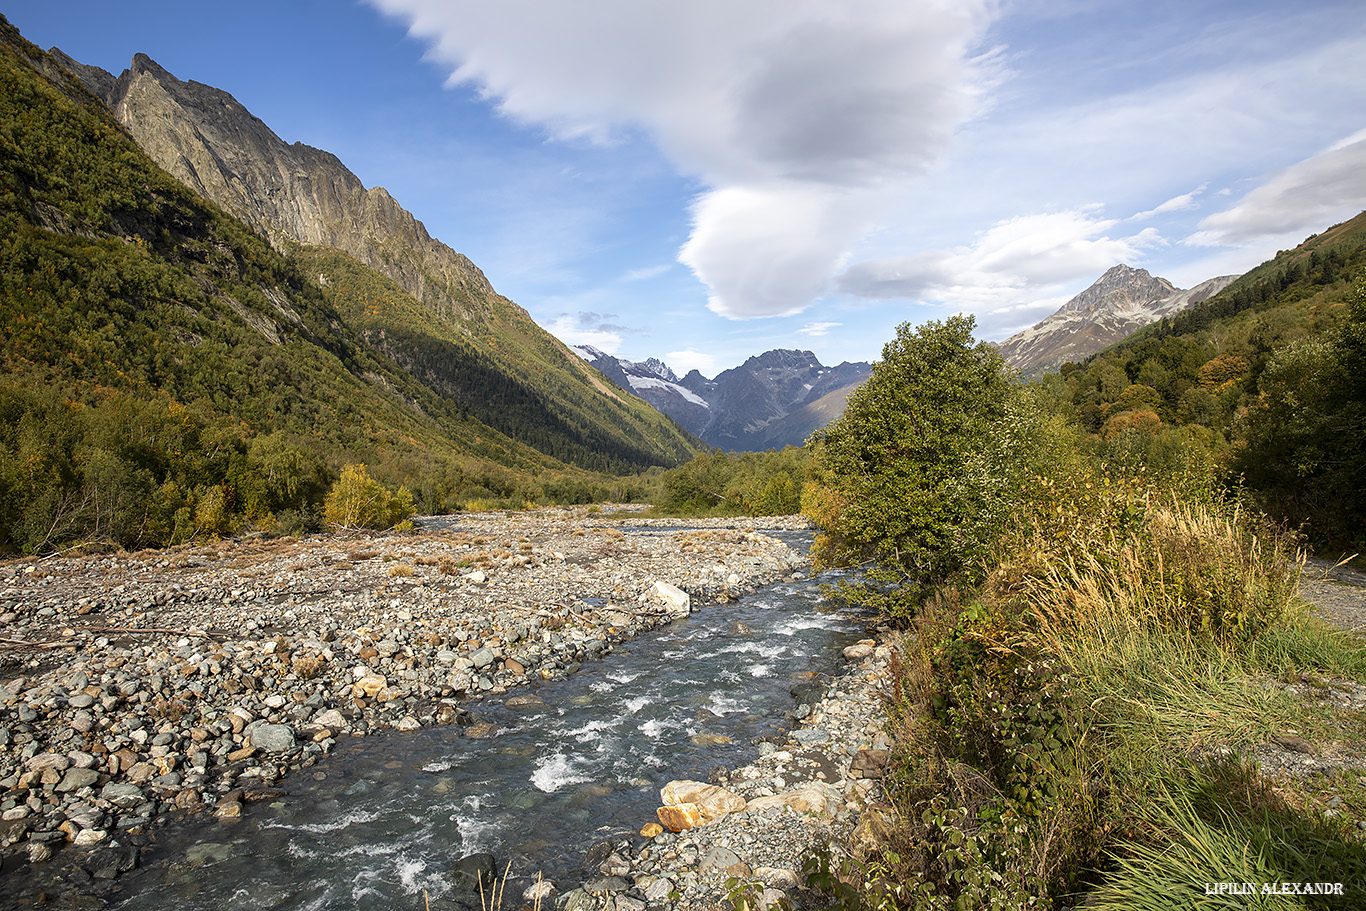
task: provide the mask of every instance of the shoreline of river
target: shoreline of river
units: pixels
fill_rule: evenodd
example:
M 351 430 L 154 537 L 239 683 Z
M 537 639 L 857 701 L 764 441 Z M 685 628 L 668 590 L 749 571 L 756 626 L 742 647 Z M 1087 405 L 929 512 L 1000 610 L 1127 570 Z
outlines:
M 283 775 L 312 765 L 342 737 L 449 724 L 466 736 L 482 735 L 466 706 L 483 695 L 501 694 L 527 681 L 569 675 L 619 642 L 686 612 L 691 606 L 732 600 L 773 580 L 800 577 L 805 558 L 767 532 L 808 528 L 801 518 L 667 520 L 578 508 L 454 516 L 415 533 L 226 541 L 154 551 L 0 562 L 0 842 L 7 866 L 50 863 L 81 867 L 96 892 L 137 863 L 139 840 L 176 813 L 208 813 L 231 820 L 255 799 L 275 799 Z
M 589 865 L 597 874 L 562 895 L 544 888 L 542 907 L 568 911 L 646 911 L 663 907 L 684 911 L 727 911 L 740 899 L 757 911 L 776 907 L 783 899 L 803 908 L 808 905 L 807 874 L 820 871 L 820 858 L 836 870 L 852 848 L 870 842 L 884 804 L 882 777 L 893 741 L 886 731 L 886 705 L 891 696 L 891 646 L 870 638 L 845 649 L 846 666 L 806 702 L 800 695 L 796 724 L 783 735 L 761 744 L 759 758 L 738 768 L 717 771 L 711 783 L 743 801 L 743 808 L 679 833 L 644 828 L 634 837 L 608 837 L 588 848 Z M 522 897 L 534 902 L 536 885 Z M 887 629 L 878 630 L 885 643 Z

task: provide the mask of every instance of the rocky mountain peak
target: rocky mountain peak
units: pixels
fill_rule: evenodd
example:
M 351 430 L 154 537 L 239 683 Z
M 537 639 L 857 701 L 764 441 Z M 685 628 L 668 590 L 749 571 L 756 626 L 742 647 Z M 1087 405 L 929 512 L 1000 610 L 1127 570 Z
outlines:
M 62 54 L 59 61 L 104 101 L 141 147 L 177 178 L 265 234 L 277 248 L 300 243 L 338 248 L 399 283 L 420 300 L 448 316 L 467 318 L 497 297 L 498 306 L 516 307 L 498 296 L 482 272 L 465 257 L 432 238 L 425 227 L 380 187 L 369 189 L 332 154 L 299 142 L 287 143 L 225 90 L 178 78 L 148 56 L 139 52 L 117 80 L 100 68 L 85 66 Z
M 1122 263 L 1109 269 L 1092 285 L 1069 301 L 1062 309 L 1090 313 L 1105 311 L 1117 313 L 1124 312 L 1170 296 L 1181 291 L 1168 280 L 1152 276 L 1146 269 L 1134 269 Z
M 1027 376 L 1047 372 L 1069 361 L 1079 361 L 1100 351 L 1146 325 L 1207 299 L 1233 281 L 1238 276 L 1223 276 L 1206 281 L 1188 291 L 1177 288 L 1166 279 L 1153 276 L 1146 270 L 1120 264 L 1110 268 L 1094 283 L 1044 320 L 1000 343 L 999 348 L 1007 361 Z
M 652 357 L 637 363 L 635 366 L 659 378 L 671 383 L 678 383 L 679 379 L 669 366 L 661 360 Z

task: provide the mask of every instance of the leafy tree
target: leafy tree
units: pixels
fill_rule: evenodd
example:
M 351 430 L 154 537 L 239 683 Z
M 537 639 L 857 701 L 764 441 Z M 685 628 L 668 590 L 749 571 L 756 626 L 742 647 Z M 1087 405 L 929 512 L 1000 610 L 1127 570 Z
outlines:
M 1342 327 L 1323 338 L 1294 344 L 1273 355 L 1259 381 L 1261 395 L 1247 415 L 1247 443 L 1234 464 L 1274 515 L 1294 524 L 1307 523 L 1313 538 L 1360 550 L 1366 543 L 1366 282 L 1357 284 L 1348 301 L 1348 317 Z
M 327 495 L 324 506 L 326 520 L 330 526 L 341 528 L 365 528 L 381 530 L 392 527 L 414 513 L 411 493 L 403 486 L 395 493 L 370 476 L 363 464 L 348 464 L 342 470 L 340 476 Z
M 1002 358 L 993 346 L 973 342 L 974 318 L 956 315 L 943 323 L 932 321 L 917 329 L 902 323 L 865 384 L 851 396 L 843 416 L 812 437 L 813 479 L 803 504 L 824 530 L 817 553 L 826 564 L 873 563 L 875 577 L 902 582 L 903 593 L 916 597 L 928 586 L 958 576 L 980 559 L 1006 519 L 1001 507 L 1005 490 L 1015 481 L 1022 440 L 1016 431 L 1027 425 Z

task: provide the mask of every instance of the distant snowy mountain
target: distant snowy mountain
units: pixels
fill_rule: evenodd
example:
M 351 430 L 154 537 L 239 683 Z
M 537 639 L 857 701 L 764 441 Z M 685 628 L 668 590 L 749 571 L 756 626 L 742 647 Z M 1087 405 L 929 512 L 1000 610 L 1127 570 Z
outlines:
M 869 363 L 843 363 L 835 367 L 824 367 L 810 351 L 775 350 L 756 356 L 710 380 L 694 370 L 680 380 L 666 364 L 654 357 L 638 363 L 619 359 L 590 346 L 576 346 L 577 351 L 620 387 L 641 397 L 709 444 L 724 450 L 753 451 L 799 444 L 840 414 L 848 394 L 868 377 Z
M 1005 360 L 1027 376 L 1049 372 L 1068 362 L 1078 362 L 1151 323 L 1202 302 L 1216 294 L 1238 277 L 1222 276 L 1208 280 L 1189 290 L 1178 289 L 1165 279 L 1150 275 L 1147 271 L 1121 264 L 1113 267 L 1091 286 L 1041 322 L 998 344 Z

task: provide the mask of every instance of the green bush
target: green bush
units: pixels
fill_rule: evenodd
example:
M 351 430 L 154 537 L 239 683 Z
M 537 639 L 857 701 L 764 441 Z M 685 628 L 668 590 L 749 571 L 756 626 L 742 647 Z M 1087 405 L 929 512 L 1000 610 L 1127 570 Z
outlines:
M 903 323 L 864 385 L 853 393 L 842 416 L 811 439 L 812 480 L 803 498 L 803 508 L 824 530 L 816 552 L 823 565 L 873 564 L 877 579 L 897 582 L 914 595 L 975 569 L 1009 519 L 1004 497 L 1025 460 L 1024 447 L 1033 418 L 1024 408 L 1011 410 L 1020 395 L 995 347 L 972 341 L 973 317 L 955 316 L 943 323 L 930 322 L 917 329 Z
M 363 528 L 379 530 L 393 527 L 414 513 L 412 496 L 405 486 L 393 492 L 371 477 L 363 464 L 348 464 L 343 468 L 339 477 L 327 494 L 324 503 L 324 514 L 327 524 L 334 528 Z

